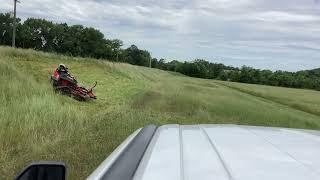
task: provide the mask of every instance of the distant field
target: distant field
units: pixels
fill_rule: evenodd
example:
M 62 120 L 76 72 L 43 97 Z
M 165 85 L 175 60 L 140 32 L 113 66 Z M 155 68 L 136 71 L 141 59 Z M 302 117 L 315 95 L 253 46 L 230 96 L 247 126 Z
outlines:
M 306 90 L 299 89 L 285 88 L 277 87 L 277 88 L 270 86 L 259 85 L 247 84 L 228 82 L 216 82 L 228 87 L 248 94 L 266 99 L 291 107 L 291 108 L 303 111 L 316 115 L 320 116 L 320 99 L 318 98 L 320 91 Z
M 105 62 L 82 58 L 75 58 L 52 54 L 37 52 L 30 50 L 17 50 L 1 47 L 0 53 L 0 179 L 12 179 L 15 174 L 31 160 L 56 160 L 64 161 L 68 166 L 69 179 L 84 179 L 109 155 L 112 150 L 137 128 L 153 123 L 158 125 L 170 123 L 188 124 L 209 123 L 227 123 L 266 126 L 276 126 L 296 128 L 320 129 L 320 92 L 316 91 L 283 88 L 235 83 L 191 78 L 176 73 L 118 63 Z M 71 73 L 77 77 L 78 81 L 86 86 L 90 86 L 95 81 L 99 81 L 95 91 L 99 99 L 89 102 L 79 102 L 68 97 L 56 94 L 52 90 L 48 80 L 51 72 L 59 62 L 69 66 Z

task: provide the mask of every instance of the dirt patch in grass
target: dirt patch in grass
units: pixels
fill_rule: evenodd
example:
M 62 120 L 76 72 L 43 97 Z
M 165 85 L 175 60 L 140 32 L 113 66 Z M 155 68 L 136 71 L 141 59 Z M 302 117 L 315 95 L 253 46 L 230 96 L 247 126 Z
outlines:
M 136 95 L 139 97 L 135 98 L 135 99 L 132 104 L 131 107 L 137 109 L 142 109 L 146 107 L 148 107 L 146 106 L 152 102 L 159 100 L 162 96 L 159 92 L 152 91 L 148 91 L 146 92 L 141 95 Z
M 207 108 L 205 103 L 195 97 L 180 95 L 174 95 L 170 96 L 166 96 L 163 100 L 161 106 L 159 106 L 159 111 L 164 112 L 176 114 L 181 114 L 189 116 L 200 110 L 204 110 Z
M 199 87 L 187 84 L 188 85 L 184 85 L 184 89 L 188 91 L 195 92 L 201 91 L 204 89 L 199 88 Z
M 194 85 L 190 84 L 186 84 L 183 86 L 185 90 L 190 92 L 193 93 L 209 93 L 207 92 L 213 89 L 211 88 L 217 88 L 219 87 L 213 84 L 208 83 L 206 84 L 196 84 Z
M 164 95 L 159 93 L 160 92 L 152 91 L 148 91 L 144 93 L 135 98 L 135 99 L 131 105 L 132 108 L 136 109 L 140 109 L 147 110 L 151 108 L 153 110 L 165 113 L 181 114 L 185 114 L 189 116 L 200 110 L 205 110 L 206 108 L 206 104 L 204 103 L 196 97 L 190 96 L 183 94 L 168 94 Z M 198 92 L 202 90 L 201 88 L 197 89 L 198 88 L 190 86 L 192 87 L 189 88 L 194 88 L 194 91 Z
M 203 84 L 198 84 L 201 86 L 211 88 L 219 88 L 219 86 L 215 84 L 211 83 L 207 83 Z
M 208 90 L 208 88 L 219 88 L 219 86 L 215 84 L 209 83 L 195 83 L 189 84 L 191 83 L 186 83 L 184 84 L 185 88 L 195 89 L 200 90 L 198 89 L 203 90 Z

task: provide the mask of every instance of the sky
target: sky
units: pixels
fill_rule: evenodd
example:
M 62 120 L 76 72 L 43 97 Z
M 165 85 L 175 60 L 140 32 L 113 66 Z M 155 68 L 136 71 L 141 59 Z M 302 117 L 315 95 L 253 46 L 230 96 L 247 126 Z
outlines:
M 99 29 L 109 39 L 121 39 L 126 47 L 135 44 L 141 49 L 150 51 L 153 57 L 171 60 L 189 61 L 199 58 L 214 62 L 240 67 L 244 65 L 262 69 L 294 71 L 318 68 L 320 67 L 320 0 L 126 0 L 21 0 L 17 7 L 17 16 L 24 20 L 28 17 L 44 18 L 54 22 L 66 22 L 70 24 L 81 24 Z M 8 12 L 13 10 L 13 0 L 0 0 L 0 12 Z

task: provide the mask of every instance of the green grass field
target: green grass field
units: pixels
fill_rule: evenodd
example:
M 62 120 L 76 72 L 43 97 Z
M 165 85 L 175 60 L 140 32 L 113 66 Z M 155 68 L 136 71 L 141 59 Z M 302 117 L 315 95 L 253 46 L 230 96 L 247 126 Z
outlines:
M 1 46 L 0 51 L 0 153 L 0 179 L 10 179 L 30 161 L 41 160 L 52 160 L 63 161 L 67 164 L 69 179 L 83 179 L 89 175 L 126 137 L 136 129 L 151 123 L 159 125 L 170 123 L 188 124 L 209 123 L 225 123 L 266 126 L 276 126 L 296 128 L 320 129 L 320 92 L 314 91 L 254 85 L 190 78 L 176 73 L 118 63 L 114 63 L 83 58 L 75 58 L 29 50 L 15 50 Z M 72 74 L 77 77 L 79 82 L 88 87 L 96 80 L 98 83 L 95 92 L 99 99 L 88 102 L 79 102 L 66 96 L 55 94 L 50 86 L 49 79 L 51 73 L 58 63 L 64 63 L 69 67 Z

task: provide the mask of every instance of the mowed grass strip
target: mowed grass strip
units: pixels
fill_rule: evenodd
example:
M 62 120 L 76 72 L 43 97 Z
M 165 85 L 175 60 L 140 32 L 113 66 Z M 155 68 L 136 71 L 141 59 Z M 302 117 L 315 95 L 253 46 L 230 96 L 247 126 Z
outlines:
M 0 106 L 0 179 L 12 179 L 16 173 L 30 161 L 41 160 L 56 160 L 64 161 L 68 166 L 68 179 L 84 179 L 131 133 L 138 128 L 152 123 L 158 125 L 172 123 L 187 124 L 210 123 L 227 123 L 251 125 L 276 126 L 297 128 L 320 129 L 320 118 L 315 113 L 311 113 L 283 104 L 226 87 L 217 81 L 191 78 L 176 73 L 118 63 L 114 63 L 86 58 L 76 58 L 41 52 L 0 47 Z M 48 80 L 52 71 L 60 62 L 69 66 L 71 73 L 86 87 L 90 86 L 94 81 L 98 82 L 95 92 L 99 99 L 88 102 L 80 102 L 53 92 Z M 318 92 L 310 91 L 310 98 L 302 98 L 307 91 L 294 89 L 295 96 L 286 95 L 284 99 L 282 94 L 286 93 L 282 88 L 261 86 L 254 86 L 243 84 L 236 85 L 242 88 L 249 86 L 251 90 L 263 91 L 266 87 L 266 95 L 274 96 L 286 102 L 293 102 L 302 106 L 308 105 L 315 112 L 319 111 L 316 99 L 320 99 Z M 296 96 L 300 96 L 298 100 Z
M 303 111 L 320 116 L 320 91 L 311 90 L 303 89 L 299 89 L 279 87 L 267 86 L 263 85 L 245 84 L 242 83 L 230 82 L 217 81 L 215 82 L 226 86 L 233 89 L 255 96 L 267 99 L 281 104 L 286 105 L 295 109 Z

